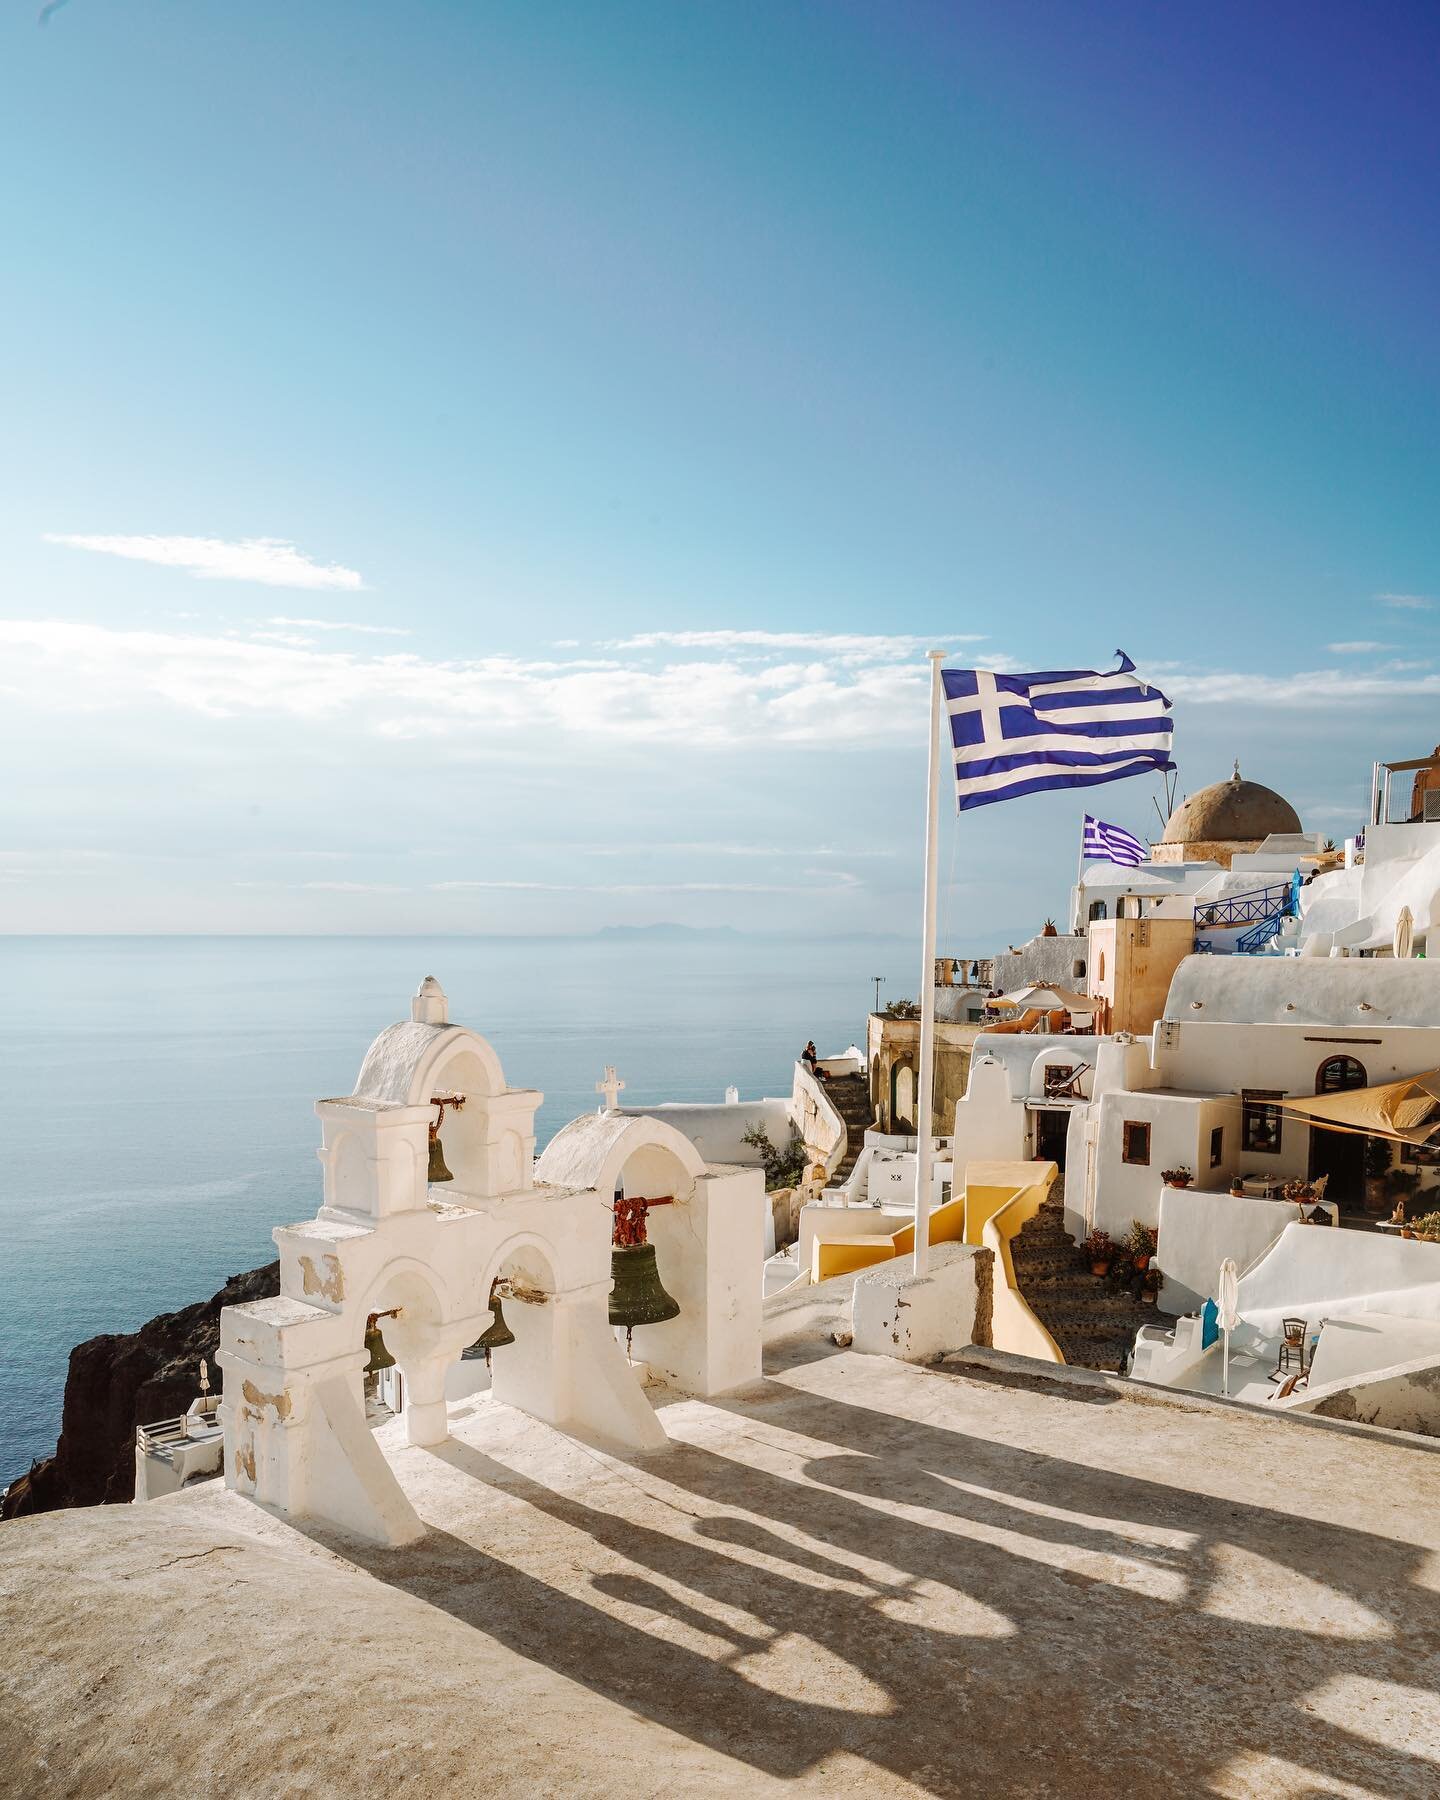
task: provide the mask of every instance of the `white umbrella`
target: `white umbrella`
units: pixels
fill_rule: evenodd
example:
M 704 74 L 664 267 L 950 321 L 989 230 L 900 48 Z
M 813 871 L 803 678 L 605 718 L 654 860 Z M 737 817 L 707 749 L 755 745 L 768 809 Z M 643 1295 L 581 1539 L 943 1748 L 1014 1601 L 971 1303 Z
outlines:
M 1393 954 L 1396 959 L 1408 960 L 1412 954 L 1414 922 L 1410 907 L 1402 906 L 1397 917 L 1393 937 Z
M 987 1006 L 994 1008 L 1035 1008 L 1092 1014 L 1097 1004 L 1090 996 L 1048 985 L 1031 984 L 987 1001 Z
M 1222 1393 L 1228 1397 L 1228 1373 L 1230 1333 L 1239 1322 L 1238 1305 L 1238 1268 L 1234 1258 L 1226 1258 L 1221 1263 L 1218 1278 L 1216 1299 L 1218 1322 L 1224 1335 L 1223 1348 Z

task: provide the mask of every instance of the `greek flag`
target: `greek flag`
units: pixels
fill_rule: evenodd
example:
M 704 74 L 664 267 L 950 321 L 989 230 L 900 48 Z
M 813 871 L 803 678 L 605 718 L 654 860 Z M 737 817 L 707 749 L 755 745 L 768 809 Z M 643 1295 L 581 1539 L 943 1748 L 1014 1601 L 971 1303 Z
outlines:
M 1134 675 L 1134 663 L 1119 651 L 1119 669 L 1109 672 L 1080 671 L 1009 674 L 978 670 L 941 670 L 954 748 L 957 804 L 960 811 L 1047 790 L 1087 786 L 1174 767 L 1169 756 L 1174 728 L 1166 696 Z
M 1083 855 L 1131 867 L 1137 866 L 1146 859 L 1147 850 L 1138 838 L 1124 829 L 1107 823 L 1088 814 L 1084 817 L 1083 840 Z

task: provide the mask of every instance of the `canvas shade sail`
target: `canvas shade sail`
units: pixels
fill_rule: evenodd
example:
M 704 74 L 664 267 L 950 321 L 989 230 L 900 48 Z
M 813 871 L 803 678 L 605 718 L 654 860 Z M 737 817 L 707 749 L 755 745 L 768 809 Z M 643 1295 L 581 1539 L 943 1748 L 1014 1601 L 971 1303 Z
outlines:
M 1440 1070 L 1434 1070 L 1387 1084 L 1308 1098 L 1287 1097 L 1275 1102 L 1288 1112 L 1298 1114 L 1325 1128 L 1380 1137 L 1415 1145 L 1426 1143 L 1440 1126 Z
M 987 1006 L 993 1008 L 1027 1008 L 1031 1007 L 1072 1012 L 1094 1013 L 1097 1002 L 1089 996 L 1060 988 L 1042 985 L 1029 985 L 987 1001 Z

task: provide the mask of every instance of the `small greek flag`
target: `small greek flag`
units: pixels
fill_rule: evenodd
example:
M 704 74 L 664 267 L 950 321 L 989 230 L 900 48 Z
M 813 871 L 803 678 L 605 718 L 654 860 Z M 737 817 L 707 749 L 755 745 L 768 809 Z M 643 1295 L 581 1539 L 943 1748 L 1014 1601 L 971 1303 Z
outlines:
M 1146 859 L 1147 851 L 1142 841 L 1126 830 L 1093 817 L 1087 813 L 1084 818 L 1083 855 L 1134 868 Z
M 960 811 L 1046 790 L 1088 786 L 1174 767 L 1169 755 L 1174 731 L 1167 697 L 1135 676 L 1133 662 L 1119 651 L 1119 669 L 1109 672 L 1080 671 L 1009 674 L 978 670 L 941 670 L 954 748 L 957 802 Z

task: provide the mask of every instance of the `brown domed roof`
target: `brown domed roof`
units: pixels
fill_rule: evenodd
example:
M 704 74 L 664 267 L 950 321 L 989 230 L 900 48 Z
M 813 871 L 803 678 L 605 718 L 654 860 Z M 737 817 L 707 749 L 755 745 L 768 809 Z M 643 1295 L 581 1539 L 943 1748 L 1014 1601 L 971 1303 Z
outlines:
M 1290 834 L 1302 832 L 1301 820 L 1291 805 L 1274 790 L 1241 777 L 1237 766 L 1232 779 L 1209 786 L 1188 797 L 1171 815 L 1161 841 L 1165 843 L 1259 841 L 1273 833 Z

